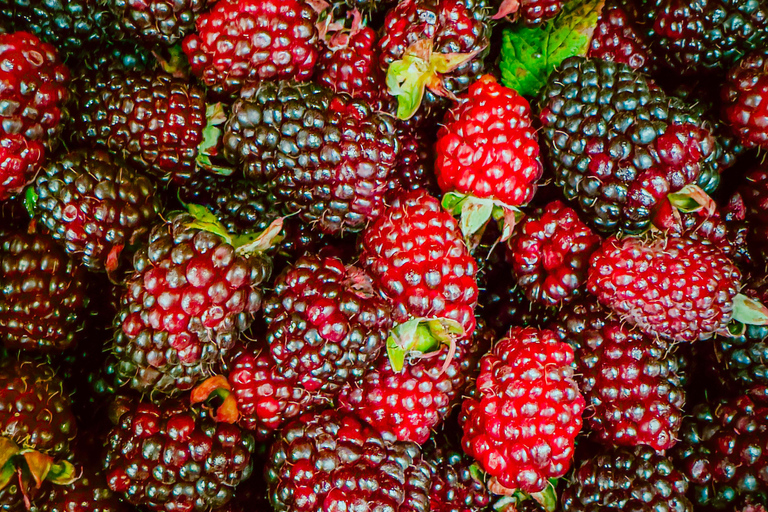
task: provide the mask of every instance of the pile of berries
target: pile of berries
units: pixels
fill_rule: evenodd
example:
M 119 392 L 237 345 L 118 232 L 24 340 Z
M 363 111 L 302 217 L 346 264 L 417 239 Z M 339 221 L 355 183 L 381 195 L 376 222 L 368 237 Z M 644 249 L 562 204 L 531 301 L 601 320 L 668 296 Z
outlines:
M 17 512 L 590 512 L 606 510 L 688 512 L 766 512 L 768 494 L 768 161 L 768 0 L 0 0 L 0 511 Z

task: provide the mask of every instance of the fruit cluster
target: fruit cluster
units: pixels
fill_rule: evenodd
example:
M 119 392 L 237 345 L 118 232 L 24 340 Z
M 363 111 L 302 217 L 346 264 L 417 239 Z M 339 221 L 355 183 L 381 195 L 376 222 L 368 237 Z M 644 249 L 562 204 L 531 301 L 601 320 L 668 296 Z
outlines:
M 8 512 L 359 512 L 765 512 L 768 505 L 768 84 L 768 0 L 0 0 L 0 510 Z

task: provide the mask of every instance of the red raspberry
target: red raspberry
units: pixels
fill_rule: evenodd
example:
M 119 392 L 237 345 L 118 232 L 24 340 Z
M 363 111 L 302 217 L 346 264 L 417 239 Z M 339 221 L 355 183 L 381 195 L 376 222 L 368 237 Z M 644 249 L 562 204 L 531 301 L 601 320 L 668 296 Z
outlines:
M 481 361 L 481 368 L 474 395 L 464 400 L 461 413 L 463 432 L 462 444 L 465 452 L 476 459 L 484 471 L 504 487 L 531 493 L 543 491 L 549 484 L 548 479 L 561 477 L 568 471 L 574 452 L 574 439 L 581 429 L 585 403 L 573 378 L 574 351 L 569 345 L 558 341 L 555 332 L 530 328 L 513 327 Z
M 531 116 L 529 103 L 515 91 L 501 85 L 491 75 L 485 75 L 471 86 L 466 94 L 462 96 L 460 104 L 448 111 L 437 137 L 435 170 L 440 188 L 445 192 L 457 192 L 479 198 L 491 198 L 509 206 L 525 205 L 532 199 L 536 191 L 536 182 L 541 176 L 543 168 L 539 158 L 538 140 L 535 129 L 531 125 Z

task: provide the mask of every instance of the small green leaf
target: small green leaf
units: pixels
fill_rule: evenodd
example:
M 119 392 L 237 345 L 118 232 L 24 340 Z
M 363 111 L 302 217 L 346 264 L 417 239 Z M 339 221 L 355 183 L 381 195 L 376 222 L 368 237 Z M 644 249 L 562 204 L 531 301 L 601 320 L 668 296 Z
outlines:
M 391 94 L 397 97 L 398 102 L 397 117 L 404 120 L 409 119 L 414 115 L 420 105 L 424 95 L 427 83 L 430 78 L 429 63 L 414 55 L 406 55 L 403 59 L 392 63 L 388 70 L 386 78 L 387 85 Z
M 690 213 L 705 209 L 710 216 L 717 210 L 717 206 L 713 199 L 700 187 L 694 184 L 688 184 L 679 191 L 674 193 L 670 193 L 667 197 L 671 204 L 681 212 L 686 213 Z
M 459 214 L 461 210 L 461 206 L 462 202 L 466 200 L 468 196 L 461 194 L 457 192 L 448 192 L 443 196 L 442 203 L 442 207 L 447 211 L 455 215 Z
M 31 474 L 38 488 L 47 477 L 53 465 L 53 458 L 50 456 L 35 450 L 27 449 L 29 450 L 24 450 L 19 453 L 24 459 Z
M 16 473 L 16 469 L 13 464 L 9 463 L 9 464 L 4 465 L 0 471 L 0 489 L 5 488 L 10 482 Z
M 67 461 L 61 461 L 52 465 L 46 479 L 56 485 L 70 485 L 79 479 L 78 472 L 75 467 Z
M 405 357 L 406 351 L 399 346 L 394 334 L 391 333 L 387 341 L 387 350 L 388 358 L 393 369 L 397 373 L 401 372 L 404 366 Z
M 477 463 L 472 463 L 469 468 L 471 478 L 475 481 L 483 483 L 485 479 L 483 471 Z
M 535 501 L 547 512 L 554 512 L 557 508 L 557 496 L 553 482 L 551 479 L 545 490 L 537 493 L 532 493 L 531 497 Z
M 235 237 L 231 243 L 238 254 L 245 255 L 253 254 L 263 252 L 272 247 L 282 239 L 281 234 L 283 227 L 283 217 L 274 220 L 263 232 L 256 234 L 252 234 Z
M 733 320 L 746 324 L 753 325 L 768 325 L 768 308 L 761 303 L 742 294 L 737 294 L 734 299 L 733 316 Z
M 5 437 L 0 437 L 0 467 L 5 467 L 12 457 L 19 453 L 20 449 L 16 443 L 9 439 Z
M 474 234 L 481 230 L 492 216 L 494 204 L 492 199 L 480 199 L 472 197 L 468 197 L 466 201 L 462 204 L 461 215 L 459 224 L 462 232 L 466 239 L 470 239 Z
M 194 228 L 213 233 L 225 239 L 228 243 L 232 244 L 232 237 L 214 214 L 204 206 L 195 204 L 188 204 L 187 208 L 190 214 L 195 220 L 189 224 L 189 227 Z
M 597 21 L 605 0 L 572 0 L 565 4 L 561 13 L 554 19 L 540 27 L 528 27 L 520 22 L 504 29 L 500 64 L 503 84 L 516 90 L 522 95 L 532 97 L 543 87 L 550 73 L 566 58 L 586 55 Z

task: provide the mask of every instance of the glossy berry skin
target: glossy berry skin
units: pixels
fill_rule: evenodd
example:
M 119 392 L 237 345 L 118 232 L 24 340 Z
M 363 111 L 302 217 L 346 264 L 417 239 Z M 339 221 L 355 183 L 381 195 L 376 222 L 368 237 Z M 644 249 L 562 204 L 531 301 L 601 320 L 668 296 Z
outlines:
M 269 497 L 275 512 L 287 512 L 333 510 L 349 510 L 361 503 L 373 510 L 427 512 L 429 508 L 429 494 L 432 468 L 423 458 L 419 447 L 412 443 L 392 442 L 383 437 L 372 427 L 351 414 L 332 410 L 316 414 L 306 414 L 284 427 L 271 449 L 265 470 L 268 486 Z
M 372 280 L 365 272 L 352 266 L 348 267 L 338 258 L 305 255 L 288 268 L 275 280 L 274 291 L 265 299 L 264 316 L 267 326 L 267 341 L 272 355 L 278 365 L 278 371 L 287 378 L 294 378 L 309 392 L 321 391 L 332 394 L 345 383 L 359 381 L 385 347 L 391 324 L 390 307 L 374 287 Z
M 515 91 L 501 85 L 491 75 L 486 75 L 470 86 L 468 90 L 460 99 L 460 103 L 447 112 L 437 137 L 435 167 L 438 183 L 443 192 L 456 192 L 480 198 L 490 198 L 510 206 L 521 206 L 530 202 L 536 191 L 536 183 L 541 176 L 543 168 L 539 158 L 538 138 L 535 130 L 531 125 L 530 107 L 527 101 Z
M 36 197 L 34 203 L 35 217 L 67 251 L 73 257 L 81 260 L 88 268 L 96 271 L 106 269 L 114 270 L 120 261 L 120 255 L 125 248 L 139 242 L 148 232 L 160 210 L 160 203 L 154 183 L 142 173 L 135 171 L 120 159 L 103 150 L 76 150 L 50 160 L 36 179 L 34 186 Z
M 232 498 L 235 487 L 250 476 L 252 469 L 251 454 L 254 448 L 253 438 L 237 426 L 215 422 L 205 414 L 192 410 L 181 401 L 167 400 L 159 406 L 134 400 L 124 404 L 117 417 L 114 428 L 108 433 L 103 464 L 109 487 L 113 492 L 122 494 L 129 503 L 153 511 L 174 512 L 178 511 L 201 512 L 208 511 L 224 505 Z
M 491 27 L 488 22 L 490 13 L 484 1 L 468 0 L 401 0 L 387 12 L 383 26 L 379 32 L 379 66 L 384 77 L 392 63 L 402 59 L 410 46 L 418 40 L 427 39 L 433 41 L 433 52 L 445 54 L 451 53 L 468 54 L 479 51 L 477 56 L 448 73 L 440 75 L 447 90 L 456 95 L 464 91 L 483 74 L 485 67 L 483 59 L 489 52 Z M 436 115 L 440 115 L 449 102 L 427 89 L 420 110 L 427 119 Z
M 762 165 L 747 174 L 742 185 L 738 189 L 744 206 L 743 218 L 747 226 L 747 240 L 749 253 L 758 269 L 768 269 L 768 168 Z
M 277 365 L 268 349 L 259 348 L 241 350 L 237 355 L 232 358 L 231 368 L 227 378 L 237 403 L 237 407 L 240 415 L 238 424 L 252 433 L 260 441 L 269 439 L 273 433 L 295 418 L 310 411 L 321 408 L 329 404 L 329 397 L 322 393 L 311 393 L 298 383 L 295 378 L 287 377 L 277 369 Z
M 218 235 L 188 226 L 194 219 L 189 215 L 183 213 L 172 216 L 167 222 L 155 226 L 149 236 L 148 244 L 137 251 L 134 257 L 134 271 L 127 279 L 115 325 L 116 331 L 113 351 L 119 361 L 118 372 L 120 380 L 138 391 L 172 394 L 192 388 L 198 380 L 207 376 L 220 364 L 222 358 L 235 344 L 240 333 L 249 327 L 261 305 L 262 294 L 259 286 L 271 273 L 271 263 L 258 253 L 246 257 L 236 252 L 235 248 Z
M 558 341 L 553 331 L 514 327 L 482 359 L 475 394 L 464 400 L 460 419 L 463 430 L 462 445 L 466 453 L 476 459 L 483 470 L 505 487 L 530 493 L 543 491 L 548 484 L 548 479 L 564 476 L 570 466 L 574 451 L 574 439 L 581 429 L 585 402 L 573 378 L 574 351 L 570 346 Z
M 223 135 L 223 154 L 232 163 L 242 167 L 245 177 L 263 185 L 288 212 L 297 213 L 301 220 L 328 234 L 360 231 L 366 224 L 380 215 L 385 207 L 385 195 L 394 179 L 393 172 L 399 147 L 395 135 L 394 121 L 389 116 L 374 112 L 366 102 L 337 94 L 313 83 L 271 82 L 244 91 L 233 107 Z
M 198 86 L 189 85 L 185 79 L 174 77 L 163 71 L 131 71 L 116 67 L 112 69 L 101 69 L 87 73 L 77 79 L 74 87 L 78 98 L 74 111 L 75 115 L 72 137 L 74 143 L 88 147 L 102 148 L 118 154 L 142 169 L 163 180 L 183 181 L 195 173 L 199 146 L 203 140 L 203 130 L 206 124 L 205 92 Z
M 663 203 L 669 193 L 677 191 L 689 184 L 696 184 L 709 193 L 717 186 L 719 176 L 714 167 L 720 151 L 706 123 L 679 100 L 667 97 L 662 90 L 646 77 L 623 64 L 596 59 L 573 57 L 566 60 L 549 78 L 539 97 L 542 142 L 555 175 L 555 184 L 563 189 L 566 199 L 575 203 L 591 226 L 602 232 L 639 233 L 649 229 L 655 209 Z
M 647 73 L 655 69 L 655 61 L 645 38 L 643 34 L 635 28 L 630 17 L 622 5 L 614 5 L 608 4 L 599 16 L 597 25 L 593 34 L 587 56 L 591 58 L 598 58 L 603 60 L 626 64 L 632 69 L 642 71 Z
M 77 340 L 77 333 L 85 318 L 85 309 L 88 303 L 86 293 L 86 277 L 84 269 L 67 256 L 54 240 L 45 235 L 18 233 L 5 233 L 0 235 L 0 288 L 3 292 L 0 302 L 0 335 L 5 348 L 38 351 L 60 351 L 69 347 Z
M 686 418 L 680 433 L 680 442 L 673 453 L 677 466 L 690 482 L 690 499 L 700 507 L 711 507 L 722 510 L 731 507 L 739 496 L 761 496 L 768 490 L 766 443 L 768 436 L 768 407 L 764 388 L 756 388 L 754 392 L 718 401 L 704 402 L 693 408 L 691 416 Z
M 740 57 L 754 49 L 763 48 L 768 40 L 768 6 L 763 2 L 754 2 L 747 0 L 695 0 L 690 2 L 674 0 L 651 0 L 642 9 L 646 24 L 650 26 L 650 37 L 653 51 L 666 66 L 678 73 L 685 74 L 713 74 L 725 71 Z
M 658 451 L 664 451 L 675 445 L 682 420 L 686 396 L 681 375 L 681 364 L 674 350 L 620 321 L 591 297 L 564 308 L 551 327 L 563 341 L 575 348 L 577 382 L 590 410 L 587 418 L 594 437 L 609 446 L 625 446 L 648 445 Z
M 109 489 L 103 473 L 95 469 L 86 463 L 82 468 L 82 474 L 79 479 L 69 486 L 53 486 L 46 510 L 48 512 L 130 512 L 129 506 L 120 500 L 117 495 Z
M 601 239 L 580 221 L 576 212 L 559 201 L 554 201 L 542 208 L 538 209 L 520 223 L 507 244 L 507 258 L 512 264 L 512 269 L 518 283 L 530 301 L 552 306 L 571 300 L 578 289 L 586 283 L 590 255 L 600 246 Z
M 758 385 L 768 386 L 768 327 L 756 325 L 745 325 L 743 332 L 733 336 L 719 335 L 715 336 L 712 344 L 705 345 L 704 349 L 714 375 L 718 379 L 724 390 L 731 390 L 735 393 L 744 393 L 748 388 Z
M 451 354 L 447 346 L 440 347 L 436 356 L 408 361 L 400 373 L 394 370 L 386 354 L 381 356 L 376 366 L 368 371 L 360 382 L 347 384 L 340 392 L 338 402 L 342 409 L 351 411 L 369 423 L 383 434 L 393 436 L 399 440 L 424 444 L 435 430 L 442 424 L 459 403 L 460 398 L 477 372 L 479 358 L 490 345 L 493 335 L 491 330 L 480 328 L 471 336 L 466 336 L 456 341 L 455 351 L 446 367 L 446 360 Z
M 434 171 L 434 145 L 436 138 L 436 130 L 400 125 L 397 130 L 397 136 L 400 147 L 394 172 L 396 179 L 393 183 L 394 188 L 389 191 L 387 200 L 389 205 L 401 195 L 417 190 L 421 190 L 434 196 L 439 196 L 440 192 Z
M 729 72 L 721 92 L 723 103 L 723 116 L 744 146 L 768 149 L 768 51 L 762 50 L 753 52 L 742 58 Z
M 733 300 L 740 288 L 741 271 L 716 247 L 683 237 L 661 238 L 645 243 L 637 239 L 620 240 L 611 236 L 592 257 L 587 286 L 600 302 L 618 314 L 621 319 L 629 322 L 651 337 L 659 337 L 676 342 L 708 339 L 730 322 L 733 311 Z
M 196 23 L 197 30 L 184 39 L 182 48 L 189 60 L 192 73 L 215 94 L 221 96 L 234 95 L 245 86 L 267 80 L 285 80 L 306 81 L 312 77 L 320 49 L 320 43 L 316 27 L 318 14 L 305 0 L 232 0 L 218 2 L 210 11 L 199 17 Z
M 42 163 L 45 152 L 45 146 L 39 141 L 32 141 L 19 134 L 0 135 L 0 202 L 17 196 L 29 182 L 33 180 Z
M 343 31 L 328 37 L 318 58 L 315 77 L 316 82 L 338 93 L 346 93 L 357 99 L 363 99 L 375 105 L 382 101 L 385 88 L 384 76 L 378 66 L 377 36 L 374 30 L 366 26 L 360 26 L 352 29 L 349 33 Z
M 555 17 L 560 13 L 565 2 L 562 0 L 521 0 L 518 15 L 523 23 L 529 26 L 538 26 Z
M 645 445 L 633 448 L 604 448 L 582 461 L 562 494 L 562 512 L 584 512 L 596 510 L 630 510 L 640 512 L 651 512 L 661 510 L 672 512 L 693 512 L 693 505 L 686 497 L 688 482 L 669 457 L 657 452 Z
M 159 44 L 166 46 L 171 46 L 193 30 L 197 19 L 216 0 L 184 0 L 180 1 L 172 0 L 108 0 L 107 4 L 118 19 L 126 32 L 150 45 Z
M 68 85 L 70 77 L 69 70 L 60 60 L 57 51 L 52 45 L 42 42 L 35 36 L 27 32 L 0 33 L 0 61 L 3 65 L 0 69 L 0 102 L 3 106 L 0 116 L 0 135 L 22 135 L 30 141 L 41 141 L 50 147 L 55 145 L 55 140 L 62 128 L 61 122 L 64 116 L 64 106 L 69 97 Z
M 446 318 L 458 322 L 464 329 L 464 333 L 472 333 L 475 327 L 474 310 L 476 306 L 478 293 L 476 278 L 477 266 L 465 245 L 456 220 L 447 212 L 443 210 L 438 200 L 423 192 L 417 191 L 402 196 L 362 233 L 360 263 L 372 276 L 375 283 L 388 299 L 393 307 L 393 318 L 396 323 L 401 323 L 413 318 Z
M 0 434 L 4 441 L 10 441 L 22 449 L 35 450 L 53 458 L 53 462 L 57 463 L 69 457 L 70 447 L 77 433 L 75 418 L 70 407 L 70 401 L 53 367 L 45 363 L 22 357 L 6 357 L 0 364 L 0 385 L 3 391 L 0 401 Z M 29 472 L 20 472 L 11 476 L 0 491 L 0 509 L 19 512 L 31 509 L 24 502 L 24 494 L 29 500 L 32 507 L 45 505 L 53 484 L 44 480 L 41 485 L 36 485 Z
M 423 448 L 425 456 L 433 466 L 435 470 L 430 491 L 430 512 L 480 512 L 487 509 L 493 499 L 484 482 L 474 477 L 472 465 L 476 462 L 461 450 L 460 444 L 450 439 L 448 435 L 437 434 Z

